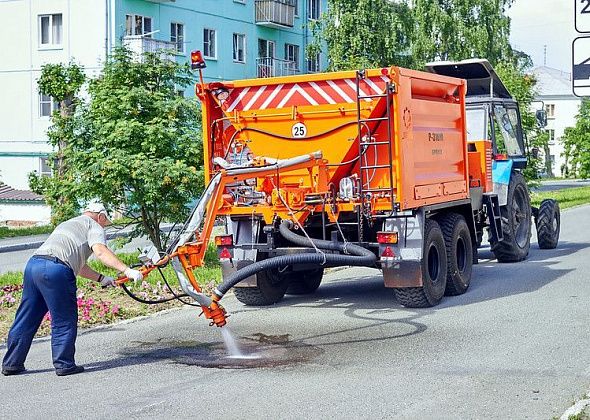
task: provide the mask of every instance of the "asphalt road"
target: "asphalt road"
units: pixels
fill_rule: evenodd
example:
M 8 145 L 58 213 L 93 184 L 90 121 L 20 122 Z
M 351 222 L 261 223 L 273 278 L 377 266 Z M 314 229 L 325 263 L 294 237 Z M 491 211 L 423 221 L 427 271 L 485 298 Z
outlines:
M 541 181 L 541 185 L 535 190 L 544 192 L 549 191 L 554 191 L 572 188 L 590 186 L 590 180 L 580 180 L 562 179 L 560 180 Z
M 228 325 L 242 347 L 265 357 L 241 363 L 227 359 L 219 330 L 197 316 L 198 311 L 188 308 L 139 321 L 86 332 L 78 338 L 77 361 L 87 367 L 87 372 L 69 377 L 56 377 L 51 366 L 49 340 L 35 341 L 27 363 L 29 373 L 15 377 L 0 377 L 0 418 L 203 418 L 220 419 L 337 418 L 438 419 L 445 418 L 550 419 L 561 414 L 590 388 L 589 316 L 590 222 L 587 205 L 563 213 L 561 244 L 557 250 L 543 251 L 533 244 L 528 261 L 514 264 L 497 264 L 488 251 L 481 251 L 470 289 L 462 296 L 446 298 L 439 307 L 422 310 L 404 309 L 396 303 L 376 270 L 350 269 L 329 273 L 316 294 L 309 297 L 288 297 L 279 305 L 262 309 L 244 307 L 230 295 L 222 301 L 231 314 Z

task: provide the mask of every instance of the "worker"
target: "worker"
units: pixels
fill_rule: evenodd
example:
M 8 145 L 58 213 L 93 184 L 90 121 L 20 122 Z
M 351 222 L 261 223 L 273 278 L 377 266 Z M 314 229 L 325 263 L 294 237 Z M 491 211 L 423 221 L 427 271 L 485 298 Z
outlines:
M 143 279 L 142 272 L 131 268 L 119 260 L 113 252 L 107 248 L 104 228 L 112 223 L 103 204 L 94 200 L 83 210 L 83 214 L 59 224 L 47 239 L 29 260 L 25 268 L 22 299 L 7 338 L 7 351 L 2 362 L 2 374 L 6 376 L 19 374 L 25 371 L 24 363 L 35 335 L 45 315 L 49 311 L 51 318 L 51 345 L 53 362 L 57 376 L 64 376 L 84 372 L 83 366 L 76 365 L 74 359 L 78 315 L 76 289 L 76 275 L 97 281 L 104 287 L 116 286 L 115 279 L 92 270 L 86 263 L 92 253 L 105 265 L 124 273 L 126 277 L 135 281 Z

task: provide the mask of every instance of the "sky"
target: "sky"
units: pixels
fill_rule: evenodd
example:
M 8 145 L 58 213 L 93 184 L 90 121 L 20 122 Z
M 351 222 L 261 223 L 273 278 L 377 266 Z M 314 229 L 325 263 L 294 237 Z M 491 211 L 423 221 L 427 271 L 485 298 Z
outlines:
M 535 67 L 544 65 L 570 73 L 572 65 L 572 40 L 578 36 L 574 26 L 574 10 L 575 2 L 580 0 L 514 0 L 512 7 L 507 11 L 512 20 L 510 41 L 513 48 L 523 51 L 532 57 Z M 543 52 L 546 45 L 546 58 Z

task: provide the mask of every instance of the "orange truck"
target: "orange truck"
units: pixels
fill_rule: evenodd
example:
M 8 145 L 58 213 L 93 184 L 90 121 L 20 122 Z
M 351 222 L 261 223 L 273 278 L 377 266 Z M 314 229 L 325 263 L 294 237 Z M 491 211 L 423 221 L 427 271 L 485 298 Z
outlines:
M 202 107 L 205 176 L 209 186 L 165 258 L 142 255 L 147 268 L 172 262 L 184 291 L 202 306 L 207 317 L 219 326 L 225 324 L 225 312 L 217 302 L 233 286 L 236 298 L 246 305 L 267 305 L 276 303 L 286 294 L 311 294 L 320 286 L 325 267 L 354 265 L 381 268 L 386 288 L 391 288 L 398 301 L 406 307 L 428 307 L 438 304 L 444 295 L 462 294 L 469 288 L 473 264 L 477 263 L 477 251 L 486 230 L 493 251 L 500 262 L 520 261 L 529 254 L 532 219 L 536 219 L 540 247 L 555 248 L 559 234 L 559 207 L 554 200 L 545 201 L 539 209 L 532 209 L 522 171 L 527 161 L 518 106 L 486 60 L 470 60 L 456 63 L 431 63 L 426 73 L 397 67 L 224 82 L 200 83 L 195 88 Z M 209 297 L 202 292 L 191 271 L 201 264 L 215 220 L 223 220 L 227 232 L 214 238 L 223 269 L 223 281 Z M 204 67 L 198 55 L 194 67 Z

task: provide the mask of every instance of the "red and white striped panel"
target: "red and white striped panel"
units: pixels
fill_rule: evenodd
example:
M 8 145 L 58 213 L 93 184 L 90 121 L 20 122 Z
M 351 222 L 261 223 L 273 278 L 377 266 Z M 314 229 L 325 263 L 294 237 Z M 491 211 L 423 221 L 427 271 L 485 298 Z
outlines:
M 329 80 L 302 82 L 239 88 L 232 89 L 227 100 L 221 105 L 225 112 L 273 109 L 295 106 L 355 103 L 357 94 L 355 79 L 338 79 Z M 360 96 L 384 94 L 386 84 L 390 79 L 382 75 L 365 79 L 361 82 Z

